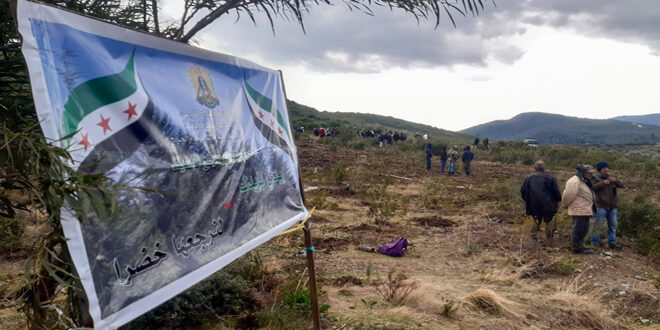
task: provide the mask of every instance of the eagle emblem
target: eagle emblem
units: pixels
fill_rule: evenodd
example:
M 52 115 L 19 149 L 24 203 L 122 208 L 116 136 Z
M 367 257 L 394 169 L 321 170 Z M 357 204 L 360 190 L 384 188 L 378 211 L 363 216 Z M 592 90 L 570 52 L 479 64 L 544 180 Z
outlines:
M 215 92 L 211 78 L 206 70 L 201 68 L 196 64 L 188 69 L 188 75 L 194 88 L 196 92 L 196 98 L 199 103 L 208 107 L 213 108 L 219 104 L 219 100 Z

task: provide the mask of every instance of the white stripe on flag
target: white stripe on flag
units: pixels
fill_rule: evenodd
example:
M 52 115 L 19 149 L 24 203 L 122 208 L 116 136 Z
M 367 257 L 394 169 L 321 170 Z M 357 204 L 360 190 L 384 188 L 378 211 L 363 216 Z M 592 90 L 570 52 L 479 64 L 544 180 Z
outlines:
M 145 110 L 149 100 L 136 71 L 135 76 L 137 87 L 136 92 L 124 99 L 104 106 L 85 116 L 79 123 L 77 128 L 78 132 L 73 136 L 70 149 L 70 153 L 75 163 L 73 168 L 77 168 L 84 159 L 93 151 L 95 146 L 127 126 L 135 122 L 141 117 Z M 85 149 L 84 137 L 89 144 Z
M 253 112 L 256 117 L 266 125 L 270 127 L 276 134 L 286 141 L 287 145 L 291 148 L 290 142 L 287 134 L 285 129 L 280 125 L 275 117 L 272 113 L 264 110 L 252 99 L 246 91 L 245 92 L 248 96 L 247 98 Z M 272 111 L 278 111 L 273 109 Z

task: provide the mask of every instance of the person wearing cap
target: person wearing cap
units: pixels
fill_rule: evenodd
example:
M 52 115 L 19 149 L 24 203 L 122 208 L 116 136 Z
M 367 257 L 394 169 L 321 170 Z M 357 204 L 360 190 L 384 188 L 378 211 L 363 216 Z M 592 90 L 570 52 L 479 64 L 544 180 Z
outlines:
M 596 176 L 593 186 L 595 194 L 595 199 L 596 211 L 594 215 L 594 219 L 591 239 L 591 243 L 595 246 L 600 245 L 600 233 L 596 230 L 597 226 L 603 219 L 607 219 L 607 243 L 610 248 L 617 248 L 616 241 L 617 217 L 617 207 L 618 201 L 617 188 L 623 188 L 623 184 L 616 178 L 609 173 L 609 166 L 607 162 L 601 161 L 596 166 L 598 173 Z
M 448 154 L 449 160 L 448 176 L 450 176 L 454 174 L 455 168 L 455 164 L 458 159 L 459 155 L 458 150 L 458 146 L 454 145 L 450 150 Z
M 572 249 L 575 254 L 592 254 L 592 250 L 584 248 L 583 242 L 589 230 L 590 220 L 594 213 L 594 193 L 593 186 L 591 181 L 597 171 L 590 165 L 579 165 L 576 167 L 577 173 L 566 182 L 566 186 L 562 196 L 562 204 L 568 209 L 568 213 L 572 218 Z
M 536 240 L 536 235 L 541 229 L 542 222 L 546 222 L 546 238 L 552 239 L 554 232 L 554 223 L 551 224 L 561 202 L 562 196 L 555 178 L 550 174 L 545 172 L 545 165 L 542 160 L 538 160 L 534 166 L 534 172 L 528 175 L 525 179 L 520 190 L 521 196 L 525 203 L 526 214 L 533 217 L 535 223 L 532 228 L 532 239 Z

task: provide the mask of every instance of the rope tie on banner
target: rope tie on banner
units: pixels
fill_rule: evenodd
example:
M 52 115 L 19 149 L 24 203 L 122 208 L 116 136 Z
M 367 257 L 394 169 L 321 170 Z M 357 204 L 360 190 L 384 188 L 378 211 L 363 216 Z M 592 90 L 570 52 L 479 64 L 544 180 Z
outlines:
M 312 209 L 304 219 L 296 226 L 280 233 L 277 235 L 275 236 L 279 236 L 287 234 L 298 230 L 302 230 L 303 229 L 305 224 L 312 215 L 315 210 L 315 207 L 312 208 Z

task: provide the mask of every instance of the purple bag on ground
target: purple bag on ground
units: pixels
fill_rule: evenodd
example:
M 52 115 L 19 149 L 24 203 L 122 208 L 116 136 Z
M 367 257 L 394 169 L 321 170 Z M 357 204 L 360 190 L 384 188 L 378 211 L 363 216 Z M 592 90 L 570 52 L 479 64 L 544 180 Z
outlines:
M 401 257 L 407 251 L 408 243 L 406 238 L 401 237 L 390 243 L 382 245 L 379 249 L 379 252 L 386 255 L 396 257 Z

